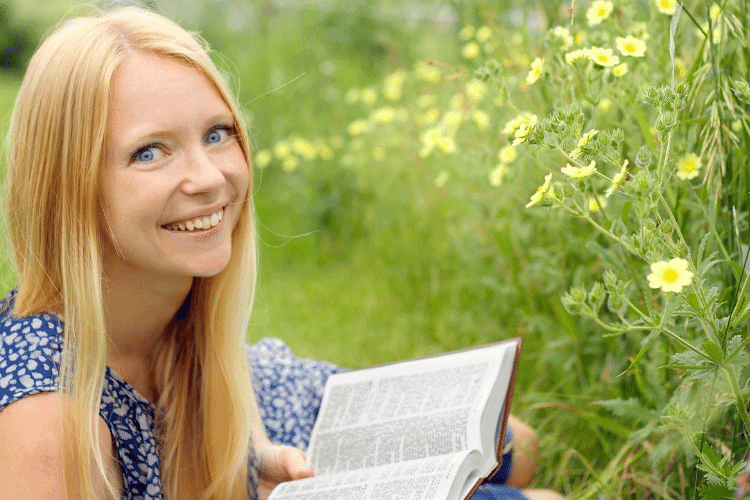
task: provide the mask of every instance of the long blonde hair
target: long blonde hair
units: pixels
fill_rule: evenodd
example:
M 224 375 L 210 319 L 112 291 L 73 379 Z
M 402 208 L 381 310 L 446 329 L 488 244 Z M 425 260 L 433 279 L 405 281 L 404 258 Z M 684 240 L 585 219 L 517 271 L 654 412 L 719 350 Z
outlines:
M 250 169 L 250 151 L 245 128 L 234 98 L 211 60 L 205 42 L 164 17 L 140 8 L 129 7 L 65 22 L 44 41 L 31 60 L 16 100 L 9 133 L 7 219 L 19 280 L 14 314 L 23 316 L 51 310 L 63 314 L 65 326 L 59 385 L 67 409 L 64 428 L 66 490 L 69 498 L 93 499 L 91 456 L 104 476 L 104 458 L 96 442 L 96 427 L 105 374 L 107 343 L 103 310 L 100 175 L 103 166 L 112 76 L 129 52 L 140 50 L 189 64 L 208 79 L 233 113 L 240 143 Z M 215 277 L 194 280 L 185 317 L 174 319 L 175 331 L 166 333 L 156 356 L 161 475 L 164 497 L 171 500 L 202 499 L 248 499 L 248 464 L 252 420 L 257 414 L 243 347 L 254 289 L 256 266 L 252 203 L 244 199 L 243 215 L 233 232 L 233 254 L 227 267 Z

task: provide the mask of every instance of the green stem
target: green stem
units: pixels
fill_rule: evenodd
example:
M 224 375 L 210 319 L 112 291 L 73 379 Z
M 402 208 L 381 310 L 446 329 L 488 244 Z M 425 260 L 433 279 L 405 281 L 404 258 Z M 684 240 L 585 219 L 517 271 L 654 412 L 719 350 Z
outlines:
M 683 339 L 678 335 L 666 328 L 660 327 L 653 325 L 657 327 L 669 337 L 676 342 L 690 350 L 691 350 L 707 360 L 714 363 L 714 360 L 704 352 Z
M 659 164 L 657 168 L 658 178 L 658 189 L 657 191 L 660 195 L 664 188 L 664 184 L 666 176 L 666 167 L 669 156 L 669 152 L 671 148 L 672 132 L 670 131 L 667 135 L 667 139 L 666 143 L 662 143 L 661 145 L 659 157 Z
M 617 242 L 621 245 L 627 250 L 631 253 L 639 257 L 641 257 L 640 253 L 632 246 L 624 242 L 617 236 L 606 229 L 593 220 L 589 215 L 584 213 L 581 216 L 597 229 L 600 232 L 606 236 Z
M 746 432 L 750 431 L 750 416 L 747 411 L 746 402 L 743 400 L 741 388 L 739 386 L 734 368 L 732 365 L 723 367 L 729 382 L 732 388 L 732 391 L 735 398 L 735 404 L 745 427 Z
M 744 304 L 744 298 L 748 292 L 748 288 L 750 285 L 750 272 L 747 272 L 745 276 L 744 281 L 740 290 L 737 296 L 737 301 L 733 310 L 729 317 L 728 327 L 730 326 L 733 319 L 739 312 L 740 307 Z

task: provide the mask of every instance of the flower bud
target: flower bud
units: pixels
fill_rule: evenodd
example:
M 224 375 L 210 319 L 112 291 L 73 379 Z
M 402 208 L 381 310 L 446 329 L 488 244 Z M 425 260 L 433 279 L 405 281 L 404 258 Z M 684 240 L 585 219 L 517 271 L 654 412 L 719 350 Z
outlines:
M 636 165 L 640 168 L 644 169 L 648 169 L 652 162 L 652 156 L 650 150 L 644 145 L 642 145 L 639 150 L 635 161 Z

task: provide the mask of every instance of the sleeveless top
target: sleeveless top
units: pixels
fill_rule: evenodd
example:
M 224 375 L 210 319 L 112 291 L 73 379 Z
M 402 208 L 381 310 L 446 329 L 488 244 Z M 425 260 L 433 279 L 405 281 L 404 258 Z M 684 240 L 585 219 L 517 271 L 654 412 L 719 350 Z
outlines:
M 15 319 L 11 314 L 15 297 L 15 289 L 0 304 L 0 411 L 9 404 L 23 397 L 37 393 L 57 390 L 62 346 L 63 322 L 56 314 L 44 313 Z M 154 431 L 155 406 L 118 375 L 107 367 L 99 414 L 107 424 L 117 451 L 124 483 L 124 500 L 162 500 L 159 447 Z M 255 457 L 252 451 L 248 458 L 249 480 L 248 488 L 253 498 L 257 498 L 257 470 Z

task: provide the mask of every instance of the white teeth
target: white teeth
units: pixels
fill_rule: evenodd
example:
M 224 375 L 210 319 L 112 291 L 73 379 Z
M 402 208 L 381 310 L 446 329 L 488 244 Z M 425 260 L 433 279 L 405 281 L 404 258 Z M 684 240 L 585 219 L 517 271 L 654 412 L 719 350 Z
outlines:
M 209 216 L 205 216 L 164 226 L 167 229 L 175 231 L 191 231 L 204 229 L 208 229 L 217 225 L 223 218 L 223 208 L 217 212 Z

